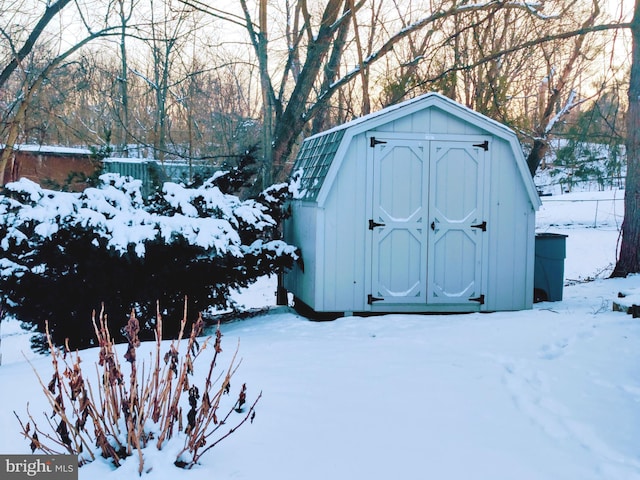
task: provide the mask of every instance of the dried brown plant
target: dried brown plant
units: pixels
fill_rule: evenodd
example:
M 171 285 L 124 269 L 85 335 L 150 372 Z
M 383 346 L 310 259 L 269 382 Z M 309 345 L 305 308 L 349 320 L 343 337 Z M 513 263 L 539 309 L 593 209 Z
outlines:
M 156 339 L 149 366 L 138 358 L 140 324 L 133 311 L 124 330 L 127 346 L 124 360 L 129 364 L 128 381 L 113 338 L 109 332 L 107 318 L 104 310 L 92 318 L 99 349 L 96 371 L 99 382 L 93 386 L 82 370 L 80 353 L 54 347 L 47 325 L 46 333 L 53 370 L 52 379 L 47 383 L 34 371 L 52 411 L 51 416 L 44 413 L 49 429 L 41 428 L 27 407 L 28 422 L 24 423 L 16 413 L 23 435 L 29 441 L 32 452 L 39 450 L 48 454 L 66 453 L 78 455 L 80 465 L 94 460 L 97 454 L 112 461 L 115 466 L 120 466 L 124 458 L 137 454 L 140 474 L 145 470 L 143 451 L 152 445 L 161 450 L 168 441 L 179 434 L 184 435 L 184 447 L 175 460 L 176 467 L 190 468 L 200 461 L 202 455 L 233 433 L 249 419 L 252 424 L 261 392 L 246 411 L 247 387 L 243 384 L 235 403 L 221 401 L 230 391 L 231 380 L 241 362 L 237 359 L 239 343 L 225 370 L 215 374 L 219 356 L 222 352 L 221 343 L 222 334 L 218 324 L 213 341 L 213 354 L 203 385 L 198 386 L 194 378 L 196 361 L 209 346 L 209 337 L 200 344 L 199 339 L 205 327 L 201 314 L 192 324 L 188 338 L 184 338 L 187 324 L 186 300 L 178 338 L 170 342 L 167 352 L 162 353 L 162 317 L 158 312 L 156 322 Z M 230 427 L 231 416 L 236 412 L 245 414 Z M 183 407 L 188 407 L 186 423 L 182 417 Z

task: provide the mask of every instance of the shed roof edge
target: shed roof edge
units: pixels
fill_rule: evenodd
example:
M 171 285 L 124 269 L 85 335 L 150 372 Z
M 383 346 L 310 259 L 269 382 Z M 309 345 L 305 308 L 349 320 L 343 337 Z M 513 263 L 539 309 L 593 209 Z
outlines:
M 510 146 L 514 156 L 516 164 L 532 206 L 537 210 L 541 206 L 541 202 L 528 168 L 518 139 L 514 131 L 505 125 L 436 92 L 433 92 L 393 105 L 322 132 L 309 137 L 305 141 L 333 133 L 340 130 L 346 130 L 333 162 L 318 193 L 316 200 L 319 206 L 324 205 L 331 185 L 342 162 L 347 146 L 353 137 L 369 130 L 380 124 L 391 122 L 398 116 L 404 116 L 439 103 L 444 104 L 455 110 L 457 115 L 468 120 L 480 118 L 485 121 L 486 126 L 481 127 L 506 141 Z

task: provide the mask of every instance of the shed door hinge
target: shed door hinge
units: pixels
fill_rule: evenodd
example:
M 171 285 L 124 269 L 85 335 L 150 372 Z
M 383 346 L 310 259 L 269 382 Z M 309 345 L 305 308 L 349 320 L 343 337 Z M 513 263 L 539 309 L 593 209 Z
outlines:
M 473 147 L 477 147 L 481 148 L 485 151 L 488 151 L 489 149 L 489 144 L 488 140 L 486 140 L 482 143 L 478 144 L 474 144 Z
M 380 144 L 385 144 L 388 142 L 381 140 L 379 140 L 374 137 L 371 137 L 370 140 L 370 147 L 373 148 L 377 145 Z
M 369 229 L 372 230 L 376 227 L 384 227 L 385 225 L 384 223 L 380 223 L 373 220 L 374 219 L 369 219 Z
M 375 302 L 384 300 L 384 298 L 376 297 L 375 298 L 372 294 L 368 294 L 367 298 L 367 302 L 370 306 L 371 305 Z
M 488 222 L 484 221 L 482 223 L 474 225 L 471 225 L 471 228 L 476 228 L 480 229 L 484 232 L 486 232 L 487 228 L 487 223 Z
M 482 294 L 478 297 L 474 298 L 470 298 L 469 301 L 472 301 L 477 302 L 481 305 L 484 305 L 485 301 L 485 296 L 486 295 Z

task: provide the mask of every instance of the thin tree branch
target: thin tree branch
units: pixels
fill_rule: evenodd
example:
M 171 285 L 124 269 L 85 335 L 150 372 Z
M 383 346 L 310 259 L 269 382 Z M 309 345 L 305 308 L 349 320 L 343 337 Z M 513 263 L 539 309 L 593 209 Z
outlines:
M 454 66 L 429 79 L 419 83 L 417 87 L 436 81 L 455 71 L 462 71 L 471 70 L 483 64 L 496 60 L 501 57 L 518 51 L 558 40 L 566 39 L 586 34 L 610 30 L 625 29 L 630 27 L 630 23 L 616 23 L 612 24 L 596 25 L 586 28 L 582 28 L 575 30 L 548 35 L 505 49 L 493 53 L 484 57 L 473 63 L 461 66 Z
M 27 57 L 32 50 L 36 42 L 46 27 L 55 16 L 72 1 L 70 0 L 59 0 L 47 8 L 21 48 L 17 51 L 12 59 L 0 73 L 0 88 L 2 88 L 8 79 L 18 66 L 23 59 Z

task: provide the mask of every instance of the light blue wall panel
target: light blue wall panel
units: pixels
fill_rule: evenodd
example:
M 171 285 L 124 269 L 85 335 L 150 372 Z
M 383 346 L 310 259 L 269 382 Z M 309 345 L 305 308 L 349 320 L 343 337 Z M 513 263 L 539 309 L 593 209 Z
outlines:
M 313 308 L 321 308 L 316 303 L 315 299 L 319 266 L 317 260 L 317 230 L 318 226 L 316 206 L 312 203 L 297 201 L 291 203 L 292 216 L 284 222 L 284 238 L 288 243 L 298 247 L 301 251 L 303 268 L 296 264 L 293 269 L 285 274 L 284 281 L 285 288 Z
M 533 276 L 530 264 L 530 257 L 533 253 L 530 243 L 535 216 L 522 184 L 522 180 L 513 161 L 510 147 L 505 141 L 496 141 L 491 145 L 490 158 L 491 165 L 490 190 L 490 214 L 488 231 L 489 235 L 489 256 L 487 290 L 487 310 L 517 310 L 531 307 L 533 289 L 528 287 Z

